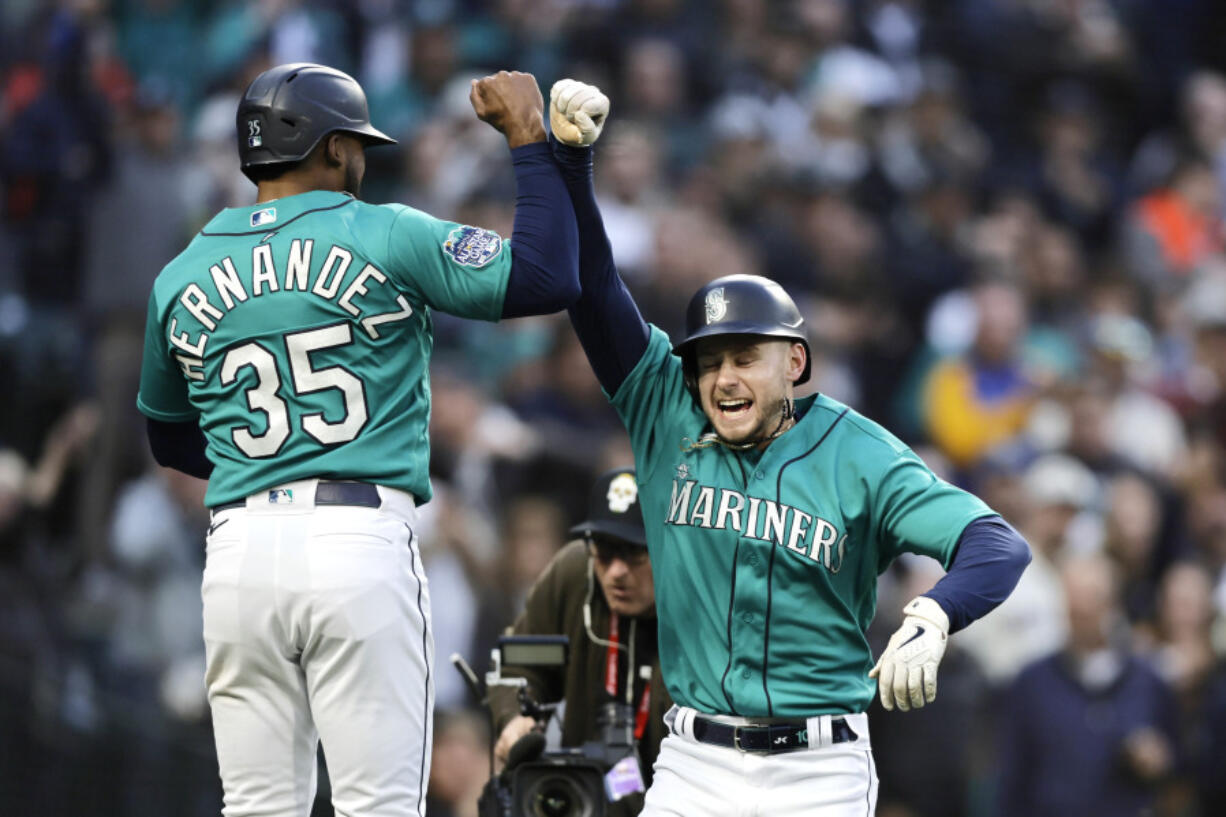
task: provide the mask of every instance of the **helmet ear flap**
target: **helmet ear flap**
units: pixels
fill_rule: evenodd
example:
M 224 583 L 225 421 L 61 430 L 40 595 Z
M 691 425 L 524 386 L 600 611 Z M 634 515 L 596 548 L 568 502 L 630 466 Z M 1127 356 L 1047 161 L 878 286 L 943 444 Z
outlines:
M 681 355 L 682 363 L 683 382 L 689 392 L 696 402 L 700 402 L 697 380 L 697 371 L 696 357 L 692 348 L 686 348 Z

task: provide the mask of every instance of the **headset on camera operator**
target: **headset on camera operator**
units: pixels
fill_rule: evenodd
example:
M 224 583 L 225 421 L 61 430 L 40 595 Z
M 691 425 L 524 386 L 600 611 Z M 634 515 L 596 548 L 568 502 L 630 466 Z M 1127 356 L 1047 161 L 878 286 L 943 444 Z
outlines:
M 666 731 L 662 716 L 672 704 L 662 680 L 657 649 L 654 591 L 634 470 L 627 467 L 602 474 L 592 490 L 587 520 L 570 529 L 571 536 L 579 536 L 558 553 L 529 593 L 525 609 L 508 632 L 515 635 L 560 634 L 569 636 L 570 656 L 566 667 L 552 671 L 504 666 L 504 675 L 525 677 L 531 697 L 537 701 L 566 700 L 561 726 L 562 746 L 576 746 L 599 737 L 598 716 L 604 704 L 617 701 L 633 713 L 635 740 L 644 783 L 649 785 L 652 766 Z M 503 765 L 513 744 L 539 725 L 530 717 L 522 715 L 513 690 L 491 690 L 490 702 L 498 739 L 495 749 L 496 762 Z M 642 806 L 642 794 L 629 797 L 610 805 L 610 815 L 636 815 Z

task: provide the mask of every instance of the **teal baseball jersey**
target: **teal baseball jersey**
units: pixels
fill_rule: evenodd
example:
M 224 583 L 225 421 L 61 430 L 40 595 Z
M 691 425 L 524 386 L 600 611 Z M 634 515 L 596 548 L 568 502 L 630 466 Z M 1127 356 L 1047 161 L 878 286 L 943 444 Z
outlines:
M 680 362 L 663 331 L 653 327 L 646 352 L 611 400 L 629 431 L 634 452 L 657 600 L 662 671 L 673 700 L 703 712 L 762 717 L 864 712 L 876 688 L 867 675 L 874 661 L 865 634 L 876 610 L 876 577 L 903 551 L 931 556 L 948 568 L 963 528 L 973 520 L 994 513 L 981 500 L 937 478 L 912 451 L 882 427 L 836 401 L 821 395 L 797 400 L 798 422 L 763 451 L 737 452 L 718 444 L 695 445 L 710 428 L 707 419 L 685 386 Z
M 219 213 L 158 276 L 149 301 L 138 409 L 148 417 L 167 422 L 200 421 L 213 469 L 205 502 L 212 507 L 285 482 L 312 477 L 369 481 L 412 492 L 420 503 L 430 499 L 428 429 L 430 410 L 429 365 L 433 342 L 431 310 L 492 321 L 500 317 L 511 261 L 509 246 L 494 232 L 440 220 L 403 205 L 369 205 L 342 193 L 317 191 Z

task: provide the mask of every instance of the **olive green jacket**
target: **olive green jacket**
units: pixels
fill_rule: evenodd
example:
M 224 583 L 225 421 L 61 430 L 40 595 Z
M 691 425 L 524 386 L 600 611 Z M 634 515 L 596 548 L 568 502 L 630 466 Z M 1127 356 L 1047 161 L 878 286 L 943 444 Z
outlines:
M 503 667 L 503 677 L 526 677 L 531 695 L 539 703 L 555 702 L 565 697 L 566 705 L 562 725 L 562 746 L 577 746 L 598 737 L 597 718 L 600 704 L 608 699 L 604 680 L 607 658 L 607 647 L 592 640 L 585 627 L 584 606 L 590 597 L 592 634 L 607 641 L 610 634 L 610 610 L 593 573 L 584 541 L 572 541 L 557 554 L 530 591 L 523 612 L 507 634 L 561 634 L 569 637 L 569 655 L 567 666 L 556 671 Z M 655 639 L 655 618 L 623 619 L 619 626 L 620 643 L 634 646 L 633 678 L 639 678 L 639 667 L 651 666 L 650 708 L 648 722 L 638 748 L 645 783 L 650 784 L 652 767 L 667 729 L 662 718 L 672 703 L 663 682 Z M 490 695 L 496 736 L 519 711 L 515 690 L 505 687 L 491 689 Z M 641 807 L 642 795 L 632 795 L 610 806 L 609 816 L 637 814 Z M 633 701 L 636 712 L 641 698 L 641 686 L 636 686 Z M 625 677 L 619 679 L 619 690 L 624 690 Z

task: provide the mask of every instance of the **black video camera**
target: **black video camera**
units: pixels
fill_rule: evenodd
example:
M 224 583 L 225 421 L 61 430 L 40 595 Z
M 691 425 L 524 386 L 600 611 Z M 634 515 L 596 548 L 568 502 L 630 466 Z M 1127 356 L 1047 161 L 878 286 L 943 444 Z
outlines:
M 489 780 L 479 802 L 479 817 L 605 817 L 610 795 L 605 776 L 622 760 L 635 755 L 634 734 L 634 714 L 630 705 L 610 701 L 602 706 L 598 716 L 599 736 L 581 746 L 545 751 L 545 735 L 535 730 L 519 740 L 510 750 L 504 770 Z M 535 702 L 527 692 L 525 679 L 501 677 L 503 665 L 560 669 L 566 665 L 569 642 L 566 636 L 503 636 L 494 652 L 492 669 L 486 676 L 486 685 L 516 685 L 521 714 L 536 719 L 543 727 L 559 704 Z

